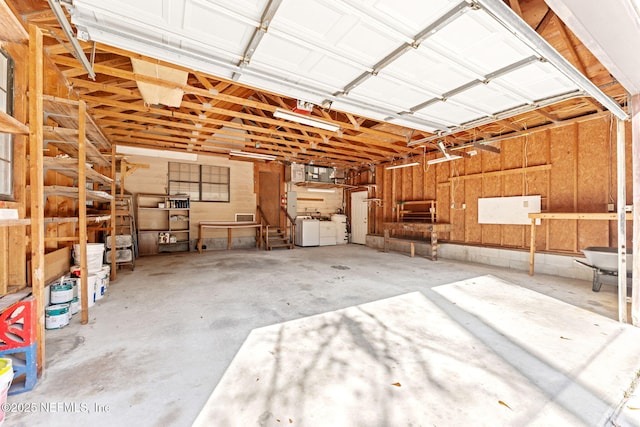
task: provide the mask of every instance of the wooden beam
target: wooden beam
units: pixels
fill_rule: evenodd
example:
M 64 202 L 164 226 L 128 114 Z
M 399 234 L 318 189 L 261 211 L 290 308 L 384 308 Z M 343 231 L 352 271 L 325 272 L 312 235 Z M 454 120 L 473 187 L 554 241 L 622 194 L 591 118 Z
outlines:
M 514 10 L 514 12 L 522 18 L 524 18 L 520 5 L 519 0 L 509 0 L 509 3 L 512 10 Z
M 116 206 L 117 202 L 116 199 L 117 195 L 116 180 L 116 144 L 112 144 L 111 149 L 111 178 L 112 178 L 110 191 L 111 189 L 112 200 L 110 205 L 111 211 L 110 232 L 112 245 L 111 249 L 110 276 L 110 280 L 115 281 L 117 277 L 116 250 L 116 227 L 117 223 Z M 131 253 L 134 258 L 136 253 Z M 129 230 L 132 232 L 135 230 L 131 229 Z
M 448 179 L 452 182 L 462 180 L 462 181 L 472 179 L 491 177 L 508 175 L 522 173 L 538 171 L 549 170 L 553 167 L 550 164 L 548 165 L 543 165 L 527 167 L 504 170 L 489 172 L 484 172 L 472 174 L 461 176 L 453 176 Z
M 559 35 L 568 51 L 569 60 L 581 73 L 587 77 L 589 77 L 586 71 L 585 67 L 576 51 L 575 47 L 571 41 L 563 22 L 554 14 L 554 20 L 557 27 Z
M 87 222 L 86 203 L 87 199 L 86 176 L 85 169 L 83 166 L 86 162 L 86 102 L 80 101 L 78 107 L 78 184 L 78 203 L 79 221 L 78 225 L 79 235 L 80 260 L 81 278 L 81 291 L 82 295 L 81 302 L 81 324 L 86 325 L 89 320 L 89 309 L 88 300 L 93 294 L 93 290 L 89 293 L 88 284 L 87 247 Z
M 41 30 L 33 25 L 29 25 L 29 115 L 30 137 L 29 147 L 30 151 L 30 176 L 31 190 L 30 194 L 31 206 L 31 257 L 32 293 L 36 300 L 36 330 L 37 352 L 36 360 L 39 377 L 45 368 L 45 339 L 44 304 L 45 300 L 44 291 L 45 284 L 44 259 L 44 208 L 43 135 L 42 129 L 44 124 L 43 99 L 42 99 L 44 76 L 43 63 L 43 38 Z

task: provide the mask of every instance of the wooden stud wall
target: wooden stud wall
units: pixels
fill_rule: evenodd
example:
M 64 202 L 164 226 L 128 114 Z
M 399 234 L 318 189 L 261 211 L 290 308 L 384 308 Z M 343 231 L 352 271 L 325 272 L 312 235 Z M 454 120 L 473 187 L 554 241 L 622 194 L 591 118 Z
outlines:
M 437 200 L 437 222 L 454 224 L 447 240 L 457 243 L 526 249 L 530 246 L 529 225 L 508 225 L 478 224 L 478 198 L 532 195 L 541 195 L 542 212 L 607 212 L 607 203 L 615 203 L 615 139 L 610 130 L 611 120 L 607 112 L 589 118 L 584 118 L 496 143 L 502 149 L 499 154 L 478 150 L 478 155 L 454 161 L 425 166 L 425 162 L 434 156 L 416 156 L 411 161 L 420 161 L 420 165 L 410 168 L 387 170 L 382 166 L 376 166 L 375 186 L 382 201 L 382 207 L 375 210 L 377 214 L 371 222 L 371 233 L 382 235 L 382 222 L 395 221 L 396 202 L 406 200 Z M 609 221 L 559 220 L 545 222 L 536 235 L 536 249 L 559 253 L 577 253 L 587 246 L 610 246 L 616 244 L 616 226 Z M 364 183 L 364 173 L 352 174 L 352 183 L 356 185 Z M 631 139 L 627 131 L 629 169 L 631 170 Z M 631 194 L 632 180 L 629 176 L 627 194 Z M 410 234 L 406 237 L 420 237 Z

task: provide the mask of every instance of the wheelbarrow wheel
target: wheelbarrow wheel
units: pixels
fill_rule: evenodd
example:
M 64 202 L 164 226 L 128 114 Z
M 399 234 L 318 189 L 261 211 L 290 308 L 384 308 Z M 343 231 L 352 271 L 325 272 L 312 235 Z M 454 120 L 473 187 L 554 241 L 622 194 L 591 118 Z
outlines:
M 595 292 L 599 292 L 603 283 L 598 280 L 598 274 L 597 270 L 594 269 L 593 274 L 592 287 L 592 291 Z

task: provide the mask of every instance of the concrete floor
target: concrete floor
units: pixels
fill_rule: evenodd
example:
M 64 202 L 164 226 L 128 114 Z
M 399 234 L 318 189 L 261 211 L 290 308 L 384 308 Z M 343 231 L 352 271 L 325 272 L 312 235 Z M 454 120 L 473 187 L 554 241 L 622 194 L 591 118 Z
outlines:
M 103 299 L 90 311 L 90 323 L 82 327 L 76 317 L 66 328 L 47 332 L 47 370 L 33 391 L 9 397 L 8 403 L 31 410 L 7 413 L 6 426 L 191 426 L 198 417 L 197 426 L 264 426 L 544 425 L 608 425 L 611 417 L 620 425 L 640 425 L 634 406 L 624 399 L 640 367 L 640 329 L 617 323 L 616 288 L 605 285 L 600 293 L 592 293 L 590 282 L 540 275 L 532 276 L 516 271 L 442 260 L 435 262 L 398 253 L 384 253 L 357 245 L 272 251 L 241 250 L 188 253 L 140 258 L 133 273 L 123 268 Z M 327 365 L 309 365 L 307 356 L 321 353 L 330 360 L 341 360 L 353 375 L 339 375 Z M 273 368 L 274 331 L 295 331 L 279 348 L 284 359 Z M 322 327 L 329 331 L 347 317 L 351 326 L 326 342 Z M 308 384 L 308 393 L 285 394 L 287 382 Z M 371 380 L 384 385 L 384 393 L 371 393 Z M 345 393 L 357 383 L 358 393 Z M 352 418 L 354 407 L 363 417 Z M 402 347 L 411 342 L 411 352 Z M 395 418 L 401 409 L 405 418 Z M 261 368 L 259 377 L 251 369 Z M 387 360 L 394 360 L 391 372 Z

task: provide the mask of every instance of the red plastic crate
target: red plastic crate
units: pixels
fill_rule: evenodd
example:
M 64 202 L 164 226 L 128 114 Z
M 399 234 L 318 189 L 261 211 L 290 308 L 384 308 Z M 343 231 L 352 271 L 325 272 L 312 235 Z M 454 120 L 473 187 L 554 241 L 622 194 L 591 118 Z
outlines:
M 36 333 L 35 329 L 36 325 L 35 316 L 35 300 L 32 296 L 16 303 L 5 310 L 0 315 L 0 351 L 30 346 L 35 342 Z

